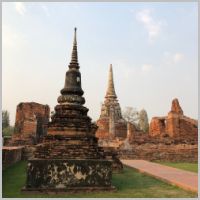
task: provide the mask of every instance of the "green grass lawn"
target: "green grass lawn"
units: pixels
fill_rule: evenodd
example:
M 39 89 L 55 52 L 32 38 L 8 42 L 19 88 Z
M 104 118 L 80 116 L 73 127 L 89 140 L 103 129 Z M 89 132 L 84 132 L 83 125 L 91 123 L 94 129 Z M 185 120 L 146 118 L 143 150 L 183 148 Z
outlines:
M 26 161 L 22 161 L 4 170 L 2 179 L 3 183 L 3 198 L 14 197 L 18 198 L 21 197 L 47 197 L 45 198 L 52 197 L 70 197 L 68 198 L 75 197 L 77 198 L 82 197 L 86 198 L 93 197 L 103 198 L 110 197 L 123 198 L 130 197 L 128 198 L 145 197 L 150 197 L 154 198 L 159 197 L 197 197 L 197 194 L 183 190 L 175 186 L 170 185 L 161 181 L 146 175 L 142 174 L 131 168 L 125 167 L 123 173 L 119 174 L 113 174 L 113 185 L 117 187 L 117 192 L 107 192 L 76 194 L 64 194 L 60 195 L 56 194 L 55 195 L 51 194 L 52 195 L 44 194 L 21 194 L 20 189 L 24 186 L 26 178 Z
M 160 162 L 155 162 L 157 163 L 165 165 L 176 168 L 185 170 L 198 173 L 198 163 L 194 163 L 178 162 L 162 162 L 158 161 Z

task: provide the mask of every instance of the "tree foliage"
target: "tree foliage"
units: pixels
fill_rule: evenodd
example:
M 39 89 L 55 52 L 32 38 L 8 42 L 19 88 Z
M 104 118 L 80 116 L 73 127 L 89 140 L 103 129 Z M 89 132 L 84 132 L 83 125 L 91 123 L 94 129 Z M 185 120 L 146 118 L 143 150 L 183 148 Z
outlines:
M 9 112 L 6 110 L 2 110 L 2 135 L 4 136 L 8 136 L 12 135 L 12 134 L 14 130 L 15 129 L 11 126 L 10 125 Z
M 139 118 L 138 125 L 140 129 L 141 130 L 145 132 L 148 132 L 149 128 L 148 116 L 146 110 L 144 109 L 142 109 L 139 114 Z
M 14 131 L 14 127 L 10 126 L 9 126 L 3 129 L 3 136 L 11 136 L 12 135 Z
M 2 110 L 2 129 L 7 128 L 5 127 L 9 127 L 10 123 L 9 116 L 9 112 L 6 110 Z
M 139 118 L 139 114 L 137 110 L 135 108 L 131 107 L 126 107 L 123 111 L 122 113 L 123 117 L 126 121 L 134 124 L 137 125 L 138 120 Z

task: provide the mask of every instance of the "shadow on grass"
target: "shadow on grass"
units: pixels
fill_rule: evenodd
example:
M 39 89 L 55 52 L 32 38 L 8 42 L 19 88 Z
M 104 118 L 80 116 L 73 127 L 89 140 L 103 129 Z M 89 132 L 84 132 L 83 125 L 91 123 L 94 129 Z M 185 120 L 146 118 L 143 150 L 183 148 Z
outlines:
M 125 167 L 123 173 L 119 174 L 113 174 L 112 184 L 118 189 L 117 192 L 101 192 L 95 193 L 73 194 L 22 194 L 20 190 L 25 185 L 26 177 L 26 161 L 22 161 L 4 170 L 2 178 L 3 182 L 3 197 L 13 197 L 17 198 L 34 197 L 58 198 L 62 197 L 73 198 L 71 197 L 78 198 L 88 198 L 92 197 L 105 198 L 113 197 L 118 198 L 123 198 L 130 197 L 128 198 L 141 197 L 161 197 L 197 197 L 197 194 L 183 190 L 146 175 L 142 174 L 131 168 Z

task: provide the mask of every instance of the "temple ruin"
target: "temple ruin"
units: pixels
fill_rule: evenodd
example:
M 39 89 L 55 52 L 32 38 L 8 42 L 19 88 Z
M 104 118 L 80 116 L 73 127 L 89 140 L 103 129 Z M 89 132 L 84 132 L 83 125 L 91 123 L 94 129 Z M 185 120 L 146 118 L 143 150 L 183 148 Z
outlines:
M 121 112 L 120 104 L 118 102 L 117 97 L 114 86 L 113 75 L 112 65 L 110 65 L 110 67 L 108 79 L 108 86 L 106 94 L 104 103 L 102 104 L 100 117 L 97 121 L 97 126 L 99 127 L 96 133 L 96 136 L 101 139 L 111 139 L 116 137 L 125 138 L 126 138 L 127 134 L 127 123 L 123 118 Z
M 81 75 L 79 68 L 77 49 L 76 28 L 75 29 L 74 38 L 71 61 L 68 67 L 70 67 L 66 73 L 64 87 L 61 91 L 61 95 L 57 99 L 58 103 L 55 107 L 55 113 L 52 117 L 52 121 L 48 124 L 47 133 L 42 143 L 36 146 L 35 157 L 28 161 L 27 178 L 26 185 L 23 191 L 38 191 L 65 192 L 74 191 L 78 192 L 82 191 L 105 190 L 112 190 L 115 188 L 111 185 L 112 171 L 111 166 L 112 162 L 106 158 L 103 149 L 98 146 L 98 139 L 94 136 L 98 126 L 91 122 L 91 118 L 87 116 L 88 108 L 84 107 L 85 100 L 83 96 L 83 91 L 81 87 Z
M 167 116 L 161 117 L 153 117 L 150 124 L 149 134 L 133 134 L 134 132 L 132 131 L 128 138 L 129 138 L 129 143 L 132 147 L 131 150 L 125 150 L 122 148 L 118 151 L 120 158 L 127 159 L 143 159 L 153 161 L 158 160 L 167 161 L 171 161 L 175 162 L 179 161 L 196 162 L 198 159 L 198 121 L 190 118 L 184 115 L 183 111 L 179 103 L 178 99 L 173 99 L 171 109 Z
M 172 102 L 171 110 L 166 117 L 156 117 L 152 118 L 150 125 L 149 135 L 152 137 L 160 136 L 161 137 L 168 137 L 181 140 L 192 140 L 197 141 L 198 137 L 198 121 L 190 118 L 184 115 L 183 111 L 179 103 L 178 99 L 174 99 Z
M 17 105 L 16 114 L 15 126 L 14 133 L 12 136 L 11 142 L 10 140 L 7 145 L 10 146 L 29 145 L 33 145 L 38 143 L 47 133 L 47 125 L 49 121 L 50 111 L 49 105 L 45 105 L 33 102 L 23 102 L 25 103 L 20 103 Z

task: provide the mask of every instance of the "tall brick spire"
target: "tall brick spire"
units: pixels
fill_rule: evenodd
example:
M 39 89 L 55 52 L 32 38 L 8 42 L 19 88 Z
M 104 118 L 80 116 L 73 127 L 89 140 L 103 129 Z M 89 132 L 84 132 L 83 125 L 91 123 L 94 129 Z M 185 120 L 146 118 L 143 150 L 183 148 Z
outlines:
M 114 85 L 113 76 L 112 63 L 110 66 L 108 80 L 108 84 L 105 98 L 104 102 L 101 107 L 101 112 L 100 117 L 97 122 L 98 127 L 99 127 L 96 133 L 96 136 L 100 138 L 108 138 L 110 139 L 116 136 L 122 136 L 124 137 L 127 133 L 127 128 L 126 123 L 122 116 L 121 111 L 120 105 L 118 101 Z
M 110 64 L 110 67 L 108 81 L 108 86 L 105 98 L 112 98 L 116 99 L 117 97 L 115 91 L 114 85 L 113 76 L 112 64 Z
M 74 36 L 73 47 L 72 51 L 71 60 L 69 67 L 70 68 L 75 68 L 79 69 L 78 59 L 77 44 L 76 33 L 77 29 L 75 26 L 74 31 Z
M 84 92 L 83 91 L 81 87 L 81 74 L 79 70 L 78 56 L 77 49 L 76 30 L 78 29 L 74 28 L 74 38 L 72 51 L 71 62 L 70 62 L 68 67 L 69 67 L 68 71 L 66 72 L 65 79 L 65 83 L 64 87 L 61 91 L 61 95 L 62 94 L 58 99 L 58 102 L 61 103 L 65 103 L 68 101 L 70 101 L 70 103 L 74 102 L 83 104 L 85 101 L 82 97 L 78 99 L 74 97 L 72 98 L 73 94 L 74 95 L 82 96 Z M 69 97 L 66 97 L 67 96 Z

